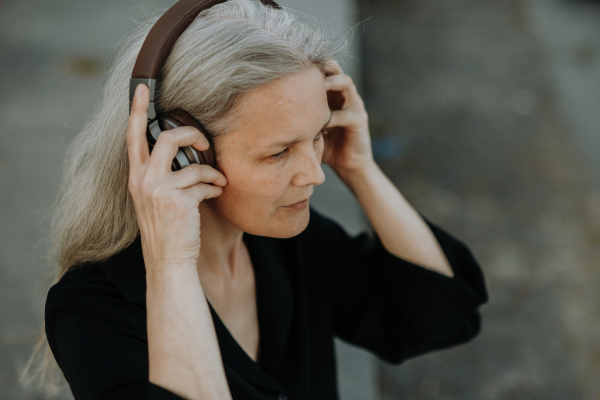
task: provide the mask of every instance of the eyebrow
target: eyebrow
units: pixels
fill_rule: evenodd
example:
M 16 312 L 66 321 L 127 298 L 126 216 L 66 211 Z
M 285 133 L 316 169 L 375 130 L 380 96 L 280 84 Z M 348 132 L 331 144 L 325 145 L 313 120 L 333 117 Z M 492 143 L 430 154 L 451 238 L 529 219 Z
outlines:
M 273 143 L 266 147 L 268 150 L 268 148 L 279 147 L 288 147 L 300 142 L 302 141 L 299 139 L 295 139 L 293 140 Z M 332 114 L 330 110 L 330 114 L 329 117 L 327 121 L 320 130 L 324 129 L 330 122 L 332 118 Z

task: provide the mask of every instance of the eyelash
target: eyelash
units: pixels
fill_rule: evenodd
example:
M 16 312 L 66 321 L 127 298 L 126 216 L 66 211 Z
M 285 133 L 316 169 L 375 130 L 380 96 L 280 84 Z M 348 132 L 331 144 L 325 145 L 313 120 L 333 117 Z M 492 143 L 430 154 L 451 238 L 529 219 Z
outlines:
M 285 157 L 289 152 L 289 148 L 286 148 L 286 149 L 279 153 L 269 156 L 269 158 L 277 160 L 285 158 Z M 319 140 L 322 136 L 322 135 L 326 133 L 325 130 L 326 129 L 322 129 L 314 140 Z

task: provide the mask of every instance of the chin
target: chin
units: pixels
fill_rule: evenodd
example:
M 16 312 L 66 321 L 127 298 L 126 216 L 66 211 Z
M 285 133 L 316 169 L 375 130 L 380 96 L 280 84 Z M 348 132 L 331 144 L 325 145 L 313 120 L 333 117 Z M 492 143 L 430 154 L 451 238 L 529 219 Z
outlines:
M 298 214 L 286 227 L 286 232 L 281 236 L 277 236 L 280 238 L 290 238 L 298 235 L 304 231 L 307 227 L 310 219 L 310 213 L 308 207 L 303 210 L 295 213 Z
M 308 225 L 310 218 L 309 208 L 307 206 L 304 210 L 298 211 L 281 210 L 280 218 L 274 218 L 274 221 L 266 226 L 266 230 L 261 232 L 255 233 L 251 231 L 245 231 L 255 235 L 277 238 L 290 238 L 298 235 L 304 231 Z

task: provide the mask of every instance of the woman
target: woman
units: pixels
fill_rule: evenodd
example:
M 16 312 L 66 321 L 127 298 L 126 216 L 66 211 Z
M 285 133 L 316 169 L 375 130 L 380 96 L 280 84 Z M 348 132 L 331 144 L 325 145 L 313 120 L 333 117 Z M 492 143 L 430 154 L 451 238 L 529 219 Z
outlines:
M 163 132 L 150 155 L 145 134 L 150 93 L 143 84 L 137 87 L 130 117 L 127 113 L 127 85 L 133 63 L 149 26 L 144 27 L 124 47 L 109 76 L 101 108 L 71 147 L 65 181 L 65 192 L 55 218 L 54 234 L 60 278 L 47 295 L 45 329 L 49 346 L 76 399 L 337 399 L 333 335 L 370 350 L 388 362 L 398 363 L 412 356 L 469 341 L 480 329 L 478 307 L 488 299 L 482 274 L 467 247 L 417 214 L 373 161 L 366 112 L 354 85 L 336 61 L 349 43 L 327 40 L 317 28 L 298 23 L 289 10 L 276 10 L 252 0 L 229 0 L 202 13 L 180 37 L 162 70 L 156 107 L 164 112 L 179 107 L 189 112 L 210 131 L 217 156 L 216 167 L 194 164 L 174 173 L 169 166 L 179 147 L 190 145 L 203 152 L 210 144 L 195 128 L 186 127 Z M 320 162 L 328 163 L 359 200 L 375 231 L 350 237 L 338 224 L 308 207 L 313 187 L 325 181 Z

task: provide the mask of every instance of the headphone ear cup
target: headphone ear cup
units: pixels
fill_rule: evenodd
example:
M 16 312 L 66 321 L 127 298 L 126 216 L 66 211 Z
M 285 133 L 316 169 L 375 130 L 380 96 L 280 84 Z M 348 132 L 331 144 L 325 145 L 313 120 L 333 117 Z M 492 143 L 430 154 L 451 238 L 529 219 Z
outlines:
M 173 129 L 184 126 L 191 126 L 199 130 L 207 139 L 209 143 L 209 148 L 204 151 L 200 151 L 190 146 L 181 147 L 172 163 L 172 168 L 174 171 L 179 170 L 192 163 L 205 164 L 216 167 L 216 156 L 212 139 L 200 122 L 195 119 L 188 113 L 180 109 L 176 109 L 167 113 L 159 114 L 156 120 L 149 127 L 149 135 L 154 141 L 153 145 L 161 132 L 167 130 Z

